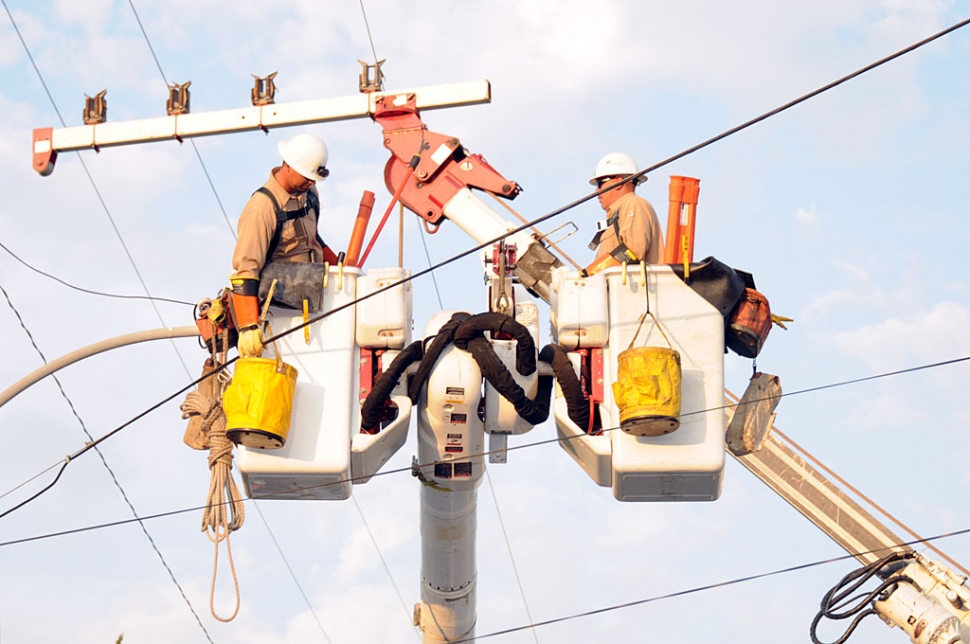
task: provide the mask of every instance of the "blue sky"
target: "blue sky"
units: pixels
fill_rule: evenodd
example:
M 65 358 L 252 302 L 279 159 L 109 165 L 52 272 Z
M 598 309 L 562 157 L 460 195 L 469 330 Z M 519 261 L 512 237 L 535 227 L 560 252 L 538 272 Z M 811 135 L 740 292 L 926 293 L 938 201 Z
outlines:
M 776 312 L 796 319 L 787 332 L 774 330 L 757 364 L 795 390 L 970 355 L 970 285 L 962 262 L 970 236 L 966 205 L 970 199 L 970 31 L 964 30 L 654 173 L 640 191 L 664 217 L 668 175 L 683 174 L 701 178 L 696 257 L 711 255 L 752 273 Z M 661 2 L 365 3 L 378 57 L 385 58 L 388 89 L 489 78 L 493 103 L 425 114 L 430 129 L 455 136 L 526 190 L 512 206 L 533 218 L 584 195 L 597 158 L 613 150 L 627 151 L 646 167 L 969 16 L 967 1 Z M 830 557 L 843 552 L 730 458 L 722 498 L 714 504 L 619 504 L 592 483 L 558 446 L 520 450 L 489 473 L 533 619 L 543 620 Z M 215 642 L 325 641 L 272 542 L 269 525 L 332 641 L 415 641 L 408 615 L 419 591 L 418 483 L 403 473 L 355 487 L 355 497 L 405 601 L 402 607 L 353 503 L 264 502 L 233 540 L 243 600 L 240 616 L 228 626 L 211 619 L 206 606 L 212 553 L 195 513 L 151 521 L 148 527 Z M 970 368 L 964 364 L 784 399 L 778 410 L 778 427 L 923 535 L 964 529 L 970 418 L 964 395 Z M 227 281 L 233 240 L 229 225 L 277 161 L 276 144 L 299 129 L 204 138 L 196 142 L 214 191 L 191 144 L 152 144 L 82 154 L 99 193 L 152 295 L 192 301 L 212 295 Z M 191 81 L 193 112 L 248 105 L 251 75 L 278 71 L 279 102 L 350 95 L 357 91 L 358 60 L 373 58 L 357 2 L 208 2 L 135 0 L 139 14 L 169 83 Z M 12 641 L 204 640 L 204 636 L 137 525 L 0 548 L 0 639 Z M 30 168 L 31 129 L 60 123 L 5 13 L 0 18 L 0 185 L 4 190 L 0 241 L 32 265 L 85 288 L 132 295 L 144 291 L 91 183 L 74 154 L 62 156 L 53 175 L 39 178 Z M 162 116 L 167 91 L 128 1 L 6 2 L 67 125 L 79 125 L 84 96 L 107 88 L 110 121 Z M 663 641 L 803 642 L 822 594 L 854 566 L 846 562 L 493 639 L 497 642 Z M 0 252 L 0 281 L 48 360 L 109 336 L 162 326 L 152 305 L 79 294 L 30 271 Z M 205 457 L 184 447 L 177 403 L 170 403 L 104 444 L 104 453 L 141 515 L 202 504 L 208 479 Z M 185 384 L 189 379 L 171 343 L 159 342 L 101 356 L 61 372 L 61 382 L 88 428 L 100 436 Z M 4 491 L 83 446 L 83 432 L 50 379 L 0 409 L 0 487 Z M 364 120 L 308 127 L 328 142 L 332 175 L 321 187 L 327 240 L 344 245 L 362 189 L 374 190 L 381 213 L 389 200 L 381 175 L 386 157 L 377 126 Z M 0 522 L 0 541 L 128 518 L 129 512 L 95 454 L 74 462 L 52 492 Z M 479 635 L 528 623 L 488 483 L 479 489 Z M 477 258 L 466 258 L 437 277 L 444 308 L 482 311 L 486 305 Z M 0 381 L 12 384 L 41 362 L 6 302 L 0 306 L 5 351 Z M 600 213 L 594 201 L 565 214 L 581 231 L 564 242 L 566 252 L 580 259 Z M 465 234 L 447 225 L 427 242 L 433 263 L 473 245 Z M 427 276 L 415 284 L 415 335 L 438 307 L 434 284 Z M 418 224 L 407 220 L 404 261 L 414 271 L 428 266 Z M 872 619 L 852 637 L 856 644 L 906 640 Z M 732 354 L 725 358 L 727 387 L 741 393 L 752 365 Z M 394 265 L 397 241 L 390 225 L 369 264 Z M 204 357 L 193 341 L 178 341 L 178 350 L 194 378 Z M 165 325 L 191 324 L 190 308 L 158 304 Z M 970 562 L 970 539 L 958 536 L 939 545 L 959 561 Z M 416 449 L 413 434 L 389 467 L 405 466 Z M 552 438 L 548 422 L 517 442 Z M 217 602 L 228 605 L 231 589 L 221 584 Z

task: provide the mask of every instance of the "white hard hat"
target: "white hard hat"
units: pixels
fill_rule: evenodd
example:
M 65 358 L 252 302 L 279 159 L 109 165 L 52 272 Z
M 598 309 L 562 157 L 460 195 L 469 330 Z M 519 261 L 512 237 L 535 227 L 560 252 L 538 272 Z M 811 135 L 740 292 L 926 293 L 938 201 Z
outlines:
M 329 171 L 326 167 L 328 160 L 328 151 L 326 146 L 320 138 L 310 133 L 302 133 L 289 140 L 281 141 L 278 145 L 278 150 L 283 160 L 294 170 L 306 178 L 316 181 L 321 181 L 329 175 Z
M 602 157 L 597 164 L 594 176 L 588 181 L 591 185 L 596 186 L 599 180 L 608 177 L 623 176 L 627 176 L 638 173 L 639 169 L 635 160 L 629 155 L 622 152 L 613 152 Z M 646 181 L 647 177 L 644 175 L 634 181 L 637 185 Z

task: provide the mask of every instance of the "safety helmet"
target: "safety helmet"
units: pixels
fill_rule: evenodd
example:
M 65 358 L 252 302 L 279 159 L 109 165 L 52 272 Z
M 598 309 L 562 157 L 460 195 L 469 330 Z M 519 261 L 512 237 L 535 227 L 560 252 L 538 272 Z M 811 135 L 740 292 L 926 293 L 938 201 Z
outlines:
M 628 154 L 621 152 L 614 152 L 608 154 L 601 158 L 597 164 L 594 176 L 588 181 L 591 185 L 596 186 L 599 180 L 608 177 L 623 176 L 623 177 L 638 173 L 639 169 L 635 160 Z M 648 179 L 645 175 L 635 180 L 635 184 L 639 185 Z
M 291 168 L 304 177 L 316 181 L 321 181 L 329 175 L 329 171 L 326 167 L 328 160 L 328 149 L 321 139 L 310 133 L 302 133 L 289 140 L 281 141 L 278 145 L 278 150 L 282 158 Z

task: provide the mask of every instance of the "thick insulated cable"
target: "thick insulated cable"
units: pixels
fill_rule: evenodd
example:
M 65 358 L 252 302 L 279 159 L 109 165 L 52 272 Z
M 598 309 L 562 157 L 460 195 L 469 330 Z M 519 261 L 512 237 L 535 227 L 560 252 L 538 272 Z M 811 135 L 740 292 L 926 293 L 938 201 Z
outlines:
M 163 328 L 138 332 L 119 336 L 101 341 L 87 346 L 67 354 L 49 363 L 29 374 L 9 387 L 0 394 L 0 408 L 5 404 L 31 386 L 44 378 L 70 365 L 97 354 L 114 349 L 142 342 L 183 337 L 194 337 L 199 335 L 199 329 L 195 326 L 183 326 L 185 327 Z
M 536 346 L 532 335 L 526 327 L 508 315 L 496 312 L 487 312 L 472 316 L 462 324 L 455 333 L 453 341 L 458 348 L 464 349 L 468 341 L 475 337 L 482 336 L 483 332 L 502 333 L 510 335 L 517 341 L 516 354 L 516 369 L 521 375 L 528 376 L 535 372 L 536 366 Z
M 566 351 L 559 344 L 549 344 L 543 348 L 539 354 L 539 360 L 551 365 L 555 377 L 559 384 L 566 402 L 568 417 L 582 430 L 588 432 L 590 424 L 590 409 L 588 396 L 584 393 L 579 379 L 576 374 L 572 363 L 569 359 Z
M 377 433 L 377 427 L 386 404 L 390 398 L 392 390 L 396 387 L 401 377 L 413 363 L 422 359 L 424 349 L 422 341 L 415 341 L 397 355 L 372 388 L 361 408 L 361 430 L 367 433 Z

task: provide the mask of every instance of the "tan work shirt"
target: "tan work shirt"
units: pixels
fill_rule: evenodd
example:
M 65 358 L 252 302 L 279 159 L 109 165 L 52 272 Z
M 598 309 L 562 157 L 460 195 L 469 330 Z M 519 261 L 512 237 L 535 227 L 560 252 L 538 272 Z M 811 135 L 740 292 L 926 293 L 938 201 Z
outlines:
M 620 240 L 641 260 L 645 259 L 648 264 L 657 264 L 661 262 L 664 254 L 664 245 L 662 233 L 656 212 L 648 201 L 634 193 L 630 193 L 619 198 L 607 211 L 607 219 L 616 214 L 620 235 Z M 610 224 L 603 232 L 597 251 L 597 258 L 613 251 L 618 245 L 614 228 Z
M 232 260 L 233 268 L 236 276 L 258 278 L 266 260 L 266 255 L 276 230 L 277 222 L 276 212 L 272 201 L 264 194 L 256 192 L 250 199 L 241 213 L 238 224 L 238 237 Z M 270 261 L 306 262 L 323 261 L 324 251 L 317 239 L 317 215 L 312 214 L 284 222 L 279 243 Z M 275 174 L 280 168 L 273 169 L 267 182 L 263 184 L 276 198 L 281 208 L 286 212 L 302 210 L 307 202 L 306 194 L 290 195 L 275 178 Z M 316 193 L 316 188 L 311 186 L 310 190 Z

